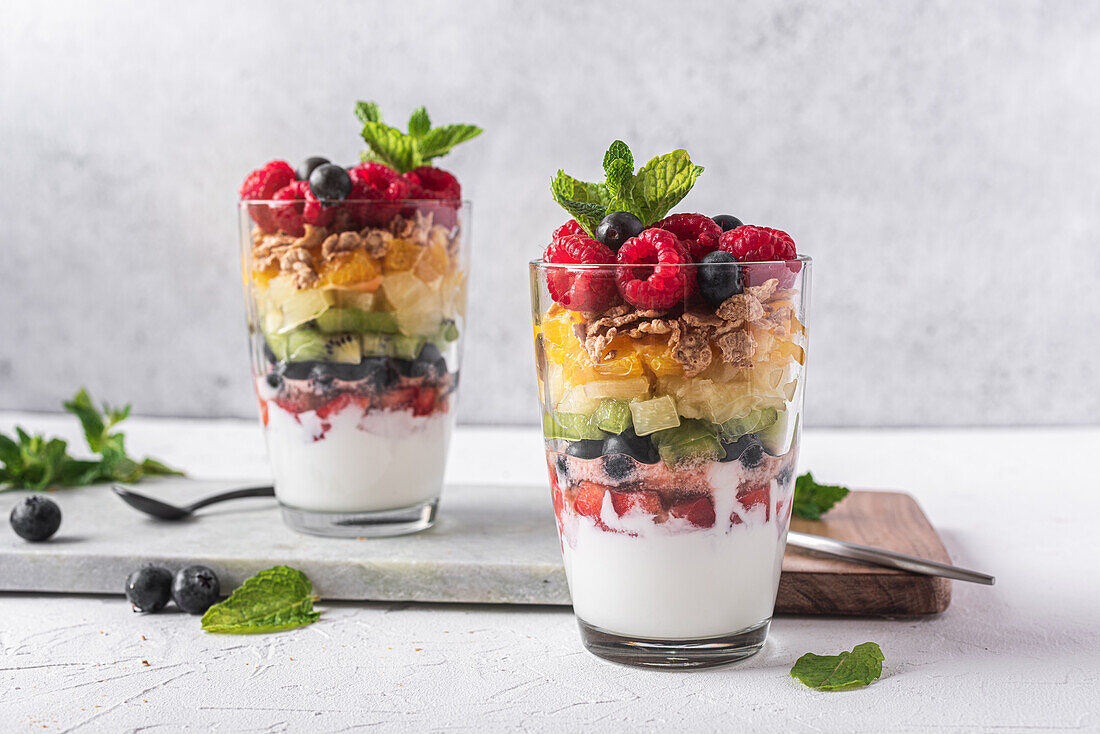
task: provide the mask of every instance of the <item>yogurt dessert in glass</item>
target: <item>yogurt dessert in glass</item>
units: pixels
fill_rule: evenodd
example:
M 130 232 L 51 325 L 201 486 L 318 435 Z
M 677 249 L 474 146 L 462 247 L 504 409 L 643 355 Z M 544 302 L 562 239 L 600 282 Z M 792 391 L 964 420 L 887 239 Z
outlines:
M 554 197 L 575 217 L 556 230 L 542 258 L 530 263 L 535 347 L 551 493 L 573 605 L 586 647 L 600 657 L 631 664 L 667 667 L 697 667 L 723 664 L 754 654 L 764 643 L 773 610 L 790 517 L 801 421 L 807 340 L 806 319 L 811 263 L 783 231 L 748 225 L 729 215 L 668 214 L 702 172 L 682 150 L 656 158 L 636 173 L 627 147 L 617 140 L 605 158 L 606 183 L 583 183 L 560 172 L 553 182 Z
M 249 175 L 241 189 L 240 218 L 243 268 L 254 382 L 278 500 L 286 523 L 296 530 L 323 535 L 362 537 L 400 534 L 426 529 L 434 522 L 451 432 L 464 324 L 468 262 L 469 210 L 455 176 L 430 164 L 440 147 L 401 158 L 384 143 L 373 145 L 380 122 L 374 105 L 365 116 L 359 103 L 369 149 L 362 163 L 345 169 L 322 158 L 309 158 L 296 170 L 284 161 L 272 161 Z M 408 139 L 428 125 L 423 107 L 412 117 Z

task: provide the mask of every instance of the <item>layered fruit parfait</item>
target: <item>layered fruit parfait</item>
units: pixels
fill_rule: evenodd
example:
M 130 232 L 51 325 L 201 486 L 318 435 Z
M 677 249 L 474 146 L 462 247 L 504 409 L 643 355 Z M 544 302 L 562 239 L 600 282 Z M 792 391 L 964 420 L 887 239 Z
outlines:
M 604 157 L 605 183 L 584 183 L 559 172 L 552 184 L 555 199 L 574 217 L 555 231 L 542 259 L 532 263 L 535 347 L 551 491 L 573 603 L 587 646 L 598 654 L 624 662 L 658 665 L 705 665 L 723 663 L 756 651 L 765 638 L 774 603 L 790 514 L 799 432 L 807 338 L 805 316 L 810 259 L 798 256 L 793 239 L 781 230 L 749 225 L 730 215 L 669 214 L 702 172 L 682 150 L 655 158 L 636 173 L 629 149 L 617 140 Z
M 255 383 L 277 495 L 288 523 L 301 530 L 332 535 L 375 535 L 414 531 L 429 526 L 434 518 L 453 421 L 452 400 L 457 383 L 466 296 L 468 223 L 456 177 L 430 163 L 450 146 L 432 142 L 434 135 L 452 144 L 479 132 L 471 126 L 432 128 L 422 107 L 413 115 L 407 135 L 382 123 L 376 106 L 359 103 L 368 148 L 361 163 L 346 168 L 319 157 L 309 158 L 296 169 L 278 159 L 250 173 L 240 190 L 243 261 Z

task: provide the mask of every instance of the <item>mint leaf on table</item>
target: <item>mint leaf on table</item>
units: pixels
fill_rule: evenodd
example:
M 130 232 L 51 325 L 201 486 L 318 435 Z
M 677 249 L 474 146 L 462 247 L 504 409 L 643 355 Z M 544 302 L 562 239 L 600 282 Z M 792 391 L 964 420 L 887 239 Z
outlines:
M 483 129 L 469 124 L 448 125 L 433 128 L 426 108 L 422 106 L 413 112 L 408 123 L 408 134 L 383 123 L 379 106 L 372 102 L 359 101 L 356 106 L 356 115 L 363 124 L 362 137 L 369 147 L 359 155 L 362 161 L 381 162 L 402 174 L 429 163 L 434 159 L 447 154 L 454 146 L 480 135 Z
M 130 415 L 130 405 L 117 410 L 104 403 L 102 411 L 98 410 L 85 390 L 81 388 L 72 399 L 64 404 L 64 408 L 75 415 L 81 423 L 89 450 L 99 457 L 94 460 L 79 460 L 68 454 L 68 443 L 62 439 L 30 434 L 21 427 L 15 427 L 15 438 L 0 433 L 0 491 L 11 489 L 45 490 L 53 486 L 81 486 L 103 481 L 136 482 L 148 475 L 183 475 L 155 459 L 147 458 L 139 462 L 128 455 L 125 448 L 124 433 L 112 430 Z
M 852 651 L 833 656 L 824 656 L 808 653 L 799 658 L 791 669 L 791 676 L 806 685 L 817 690 L 837 691 L 858 688 L 868 685 L 881 677 L 884 656 L 879 646 L 873 642 L 866 642 L 856 646 Z
M 288 630 L 315 622 L 321 614 L 311 607 L 317 598 L 313 595 L 311 582 L 302 571 L 285 566 L 276 566 L 251 576 L 225 600 L 210 607 L 202 617 L 202 629 L 209 632 L 235 634 L 254 634 Z
M 812 472 L 797 477 L 792 505 L 792 511 L 795 516 L 809 520 L 820 520 L 822 515 L 828 511 L 849 494 L 849 489 L 843 486 L 819 484 L 813 479 Z

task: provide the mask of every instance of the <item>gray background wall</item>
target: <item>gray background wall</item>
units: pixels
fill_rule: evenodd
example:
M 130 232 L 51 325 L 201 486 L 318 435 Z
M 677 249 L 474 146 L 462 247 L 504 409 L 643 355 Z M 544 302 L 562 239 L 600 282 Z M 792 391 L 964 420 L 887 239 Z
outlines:
M 605 144 L 620 136 L 642 157 L 684 146 L 708 169 L 684 207 L 782 227 L 816 260 L 808 418 L 815 425 L 1049 424 L 1099 422 L 1100 294 L 1100 3 L 988 1 L 974 2 L 553 2 L 112 2 L 6 0 L 0 9 L 0 408 L 49 410 L 81 383 L 105 399 L 133 401 L 139 413 L 194 416 L 255 415 L 247 372 L 234 216 L 236 190 L 247 171 L 272 158 L 322 154 L 350 162 L 359 150 L 353 100 L 376 99 L 395 122 L 424 102 L 438 122 L 480 122 L 488 132 L 446 160 L 473 199 L 476 272 L 460 416 L 466 422 L 527 422 L 535 416 L 525 268 L 564 217 L 549 198 L 547 181 L 557 168 L 595 176 Z

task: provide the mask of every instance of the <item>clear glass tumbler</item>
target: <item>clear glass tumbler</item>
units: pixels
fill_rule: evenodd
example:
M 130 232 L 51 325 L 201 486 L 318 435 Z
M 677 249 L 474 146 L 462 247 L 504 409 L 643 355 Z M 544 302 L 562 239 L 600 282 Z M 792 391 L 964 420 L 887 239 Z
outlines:
M 662 667 L 699 667 L 725 664 L 757 652 L 765 641 L 773 611 L 790 517 L 803 405 L 811 260 L 805 257 L 786 262 L 653 265 L 562 265 L 537 261 L 530 263 L 534 334 L 548 473 L 565 567 L 583 642 L 592 653 L 619 663 Z M 657 269 L 675 286 L 659 308 L 639 309 L 623 301 L 615 284 L 646 277 Z M 727 300 L 713 304 L 700 297 L 696 279 L 702 267 L 718 268 L 705 275 L 732 285 Z M 580 292 L 589 311 L 569 310 L 565 305 Z
M 286 523 L 296 530 L 320 535 L 362 537 L 395 535 L 423 530 L 433 525 L 453 423 L 453 400 L 458 378 L 465 315 L 470 204 L 432 200 L 376 201 L 340 201 L 310 216 L 318 225 L 302 224 L 302 206 L 322 206 L 315 201 L 245 201 L 240 204 L 240 237 L 253 375 L 278 500 Z

